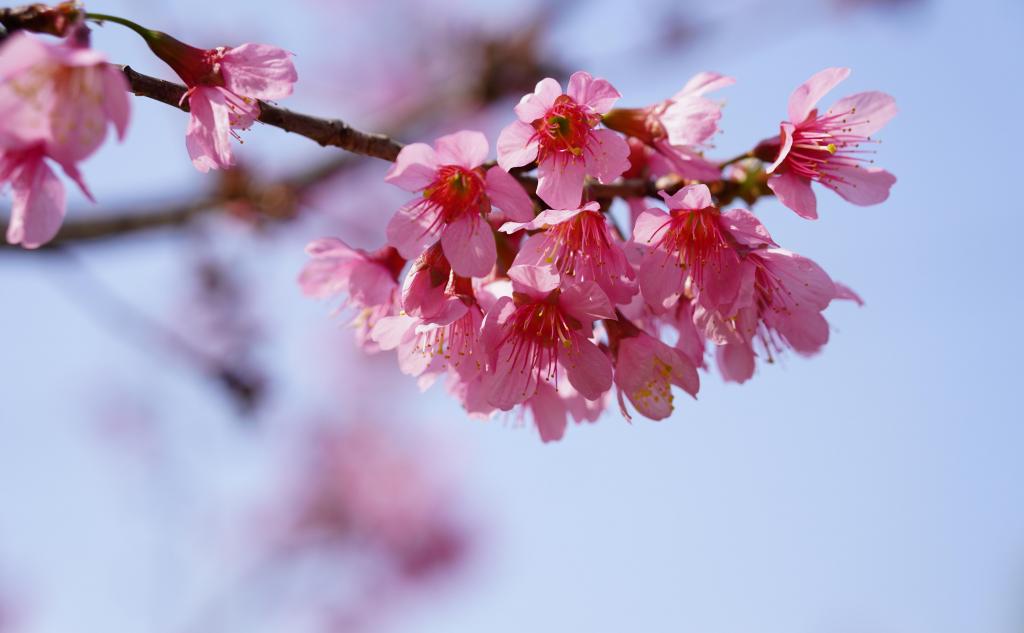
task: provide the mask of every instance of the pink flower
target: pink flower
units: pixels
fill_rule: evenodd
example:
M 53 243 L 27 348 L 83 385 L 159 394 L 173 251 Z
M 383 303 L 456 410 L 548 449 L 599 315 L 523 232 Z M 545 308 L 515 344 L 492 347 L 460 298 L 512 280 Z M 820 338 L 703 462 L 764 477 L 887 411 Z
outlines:
M 812 179 L 834 190 L 847 201 L 863 206 L 876 204 L 886 200 L 896 179 L 892 174 L 879 168 L 869 166 L 873 161 L 864 157 L 871 152 L 860 147 L 875 142 L 872 138 L 897 112 L 893 97 L 881 92 L 863 92 L 838 100 L 825 114 L 819 114 L 816 105 L 821 98 L 850 74 L 849 68 L 828 68 L 816 74 L 794 91 L 789 100 L 788 112 L 789 120 L 782 123 L 779 140 L 763 143 L 758 152 L 770 156 L 777 150 L 778 154 L 767 172 L 773 175 L 767 183 L 782 203 L 804 218 L 813 219 L 817 217 L 816 197 L 810 186 Z
M 752 272 L 742 293 L 747 299 L 733 314 L 723 314 L 698 305 L 693 318 L 711 340 L 720 346 L 716 351 L 719 368 L 726 381 L 743 382 L 751 377 L 754 371 L 755 341 L 770 362 L 785 349 L 792 349 L 802 355 L 814 355 L 828 342 L 829 325 L 821 313 L 833 299 L 842 296 L 829 276 L 813 261 L 784 249 L 770 248 L 748 252 L 743 263 Z
M 688 281 L 692 283 L 702 302 L 718 309 L 724 309 L 735 301 L 740 291 L 742 276 L 740 249 L 774 245 L 764 226 L 749 212 L 739 209 L 721 213 L 715 206 L 709 190 L 706 185 L 690 185 L 670 196 L 661 192 L 670 212 L 651 207 L 637 218 L 633 238 L 635 242 L 646 247 L 638 273 L 641 294 L 656 313 L 669 309 L 686 290 Z
M 235 165 L 229 137 L 239 138 L 233 129 L 248 129 L 260 114 L 259 100 L 275 100 L 290 96 L 298 75 L 287 51 L 270 45 L 248 43 L 232 48 L 199 49 L 183 43 L 164 33 L 140 28 L 135 29 L 146 41 L 155 54 L 172 67 L 189 88 L 185 96 L 189 101 L 190 119 L 186 134 L 186 146 L 195 168 L 202 172 Z
M 615 381 L 618 388 L 618 398 L 623 415 L 628 419 L 629 415 L 622 397 L 623 392 L 641 414 L 653 420 L 662 420 L 672 414 L 674 399 L 671 388 L 674 384 L 695 398 L 699 388 L 699 379 L 696 368 L 689 358 L 679 350 L 671 347 L 642 331 L 628 333 L 619 338 L 616 352 Z
M 463 315 L 467 311 L 467 306 L 474 302 L 471 279 L 455 275 L 445 257 L 439 244 L 435 244 L 426 250 L 413 264 L 405 279 L 402 291 L 402 302 L 404 313 L 428 323 L 447 324 Z
M 305 250 L 313 258 L 302 270 L 298 280 L 301 290 L 305 295 L 317 298 L 325 298 L 343 294 L 348 295 L 339 308 L 354 307 L 358 312 L 354 324 L 357 328 L 357 338 L 366 351 L 377 351 L 369 336 L 378 320 L 396 312 L 400 304 L 397 282 L 397 278 L 405 262 L 393 248 L 386 247 L 372 254 L 360 249 L 353 249 L 338 238 L 324 238 L 310 243 Z
M 426 247 L 440 240 L 443 252 L 455 272 L 465 277 L 483 277 L 491 271 L 496 261 L 496 247 L 493 232 L 487 220 L 492 204 L 502 209 L 509 217 L 525 221 L 533 216 L 533 205 L 525 191 L 512 177 L 500 168 L 493 167 L 484 174 L 480 167 L 486 159 L 489 149 L 486 138 L 481 132 L 462 131 L 438 138 L 433 148 L 423 143 L 415 143 L 403 147 L 385 180 L 410 192 L 422 192 L 422 197 L 409 202 L 398 210 L 387 227 L 388 241 L 405 257 L 411 259 L 420 255 Z
M 57 232 L 65 215 L 66 199 L 64 188 L 44 159 L 52 159 L 91 198 L 76 164 L 98 150 L 106 135 L 108 123 L 113 124 L 122 140 L 129 121 L 129 99 L 126 80 L 118 69 L 107 64 L 102 54 L 79 45 L 80 33 L 59 44 L 50 44 L 19 31 L 10 36 L 0 48 L 0 184 L 11 183 L 13 202 L 7 236 L 9 242 L 33 249 L 51 240 Z
M 514 291 L 513 297 L 502 297 L 488 311 L 482 335 L 489 357 L 487 383 L 490 404 L 504 410 L 530 399 L 537 391 L 539 382 L 557 383 L 563 373 L 572 386 L 587 400 L 596 400 L 610 388 L 612 381 L 612 368 L 607 355 L 590 340 L 594 319 L 614 319 L 614 308 L 598 285 L 592 281 L 560 287 L 560 276 L 549 268 L 519 265 L 509 269 Z
M 672 171 L 685 179 L 717 180 L 720 171 L 718 165 L 703 158 L 702 152 L 709 146 L 709 142 L 717 131 L 721 113 L 722 104 L 705 97 L 707 93 L 735 84 L 735 79 L 715 73 L 704 72 L 694 76 L 674 97 L 644 108 L 614 109 L 603 118 L 607 126 L 641 141 L 665 159 L 668 169 L 659 169 L 657 176 Z
M 592 281 L 598 284 L 613 304 L 628 303 L 636 291 L 635 274 L 619 244 L 610 233 L 607 222 L 597 202 L 590 202 L 575 210 L 545 210 L 528 222 L 507 222 L 499 230 L 506 233 L 513 233 L 522 230 L 545 230 L 529 237 L 521 246 L 513 265 L 553 265 L 561 275 L 574 278 L 578 282 Z
M 420 378 L 420 388 L 425 390 L 443 373 L 451 369 L 460 381 L 469 382 L 478 378 L 486 363 L 486 355 L 480 339 L 483 314 L 477 305 L 465 307 L 461 316 L 445 324 L 427 323 L 418 318 L 403 314 L 384 317 L 376 322 L 371 335 L 383 350 L 397 349 L 399 367 L 404 374 Z
M 585 176 L 590 175 L 605 183 L 615 180 L 628 168 L 629 149 L 624 139 L 611 130 L 596 128 L 604 115 L 621 95 L 605 79 L 595 79 L 585 72 L 576 72 L 571 76 L 565 95 L 556 79 L 546 78 L 538 83 L 534 92 L 523 97 L 515 109 L 518 119 L 503 130 L 498 139 L 498 164 L 507 170 L 538 161 L 538 180 L 537 195 L 553 208 L 571 209 L 580 207 Z
M 469 530 L 457 510 L 458 506 L 451 483 L 436 465 L 423 460 L 424 453 L 405 446 L 384 428 L 388 426 L 375 421 L 350 425 L 343 430 L 325 426 L 317 429 L 309 444 L 309 454 L 303 456 L 304 469 L 289 496 L 291 522 L 286 533 L 287 543 L 297 546 L 312 544 L 354 548 L 363 555 L 377 556 L 404 576 L 413 578 L 455 566 L 467 553 Z

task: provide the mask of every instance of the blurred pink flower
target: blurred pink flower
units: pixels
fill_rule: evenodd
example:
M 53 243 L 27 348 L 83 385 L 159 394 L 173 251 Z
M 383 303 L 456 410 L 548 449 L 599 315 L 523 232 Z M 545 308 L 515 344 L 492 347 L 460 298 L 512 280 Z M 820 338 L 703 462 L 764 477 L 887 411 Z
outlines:
M 525 221 L 533 216 L 533 205 L 525 191 L 509 174 L 495 167 L 484 173 L 480 167 L 487 158 L 489 147 L 486 137 L 477 131 L 460 131 L 437 139 L 433 148 L 423 143 L 406 144 L 384 180 L 411 192 L 422 192 L 422 197 L 406 204 L 398 210 L 387 227 L 387 239 L 405 257 L 411 259 L 419 256 L 425 248 L 439 239 L 445 256 L 457 274 L 467 277 L 482 277 L 490 272 L 496 262 L 496 249 L 493 231 L 486 220 L 493 204 L 502 209 L 507 216 Z
M 66 40 L 54 45 L 22 32 L 13 33 L 0 47 L 0 184 L 11 183 L 13 200 L 7 241 L 33 249 L 51 240 L 61 226 L 66 208 L 66 194 L 63 186 L 44 159 L 53 159 L 90 199 L 92 198 L 76 165 L 97 150 L 105 138 L 109 122 L 115 126 L 120 140 L 124 138 L 129 119 L 129 99 L 126 80 L 120 70 L 107 64 L 104 55 L 82 45 L 83 34 L 76 31 Z
M 348 295 L 339 307 L 339 311 L 346 307 L 356 308 L 358 314 L 352 324 L 357 328 L 357 340 L 366 351 L 376 351 L 376 344 L 368 337 L 378 319 L 397 313 L 400 303 L 397 280 L 405 262 L 392 247 L 385 247 L 374 253 L 352 248 L 338 238 L 324 238 L 311 242 L 305 250 L 312 258 L 300 273 L 298 283 L 303 293 L 314 298 L 326 298 L 342 294 Z
M 527 165 L 534 161 L 538 162 L 538 180 L 537 195 L 554 209 L 572 209 L 580 207 L 585 176 L 590 175 L 605 183 L 615 180 L 628 168 L 629 147 L 623 138 L 611 130 L 595 128 L 621 95 L 607 80 L 594 78 L 581 70 L 570 77 L 567 92 L 563 94 L 560 84 L 553 78 L 545 78 L 537 84 L 534 92 L 523 97 L 515 109 L 518 120 L 503 129 L 498 139 L 498 164 L 506 170 Z
M 816 105 L 821 98 L 850 74 L 849 68 L 828 68 L 816 74 L 792 93 L 788 108 L 789 121 L 781 122 L 780 139 L 763 142 L 757 151 L 769 160 L 777 152 L 767 172 L 773 175 L 767 183 L 782 203 L 804 218 L 817 219 L 816 197 L 811 187 L 812 179 L 832 189 L 849 202 L 863 206 L 880 203 L 888 198 L 890 188 L 897 181 L 894 175 L 882 169 L 868 166 L 874 161 L 863 157 L 872 151 L 861 149 L 862 145 L 875 142 L 871 137 L 885 125 L 897 112 L 894 99 L 887 94 L 875 91 L 860 93 L 839 99 L 825 114 L 819 114 Z
M 315 543 L 356 548 L 363 553 L 374 553 L 382 563 L 407 580 L 415 580 L 429 574 L 450 569 L 464 559 L 468 542 L 468 529 L 458 517 L 452 492 L 422 453 L 406 449 L 379 425 L 366 422 L 351 425 L 343 430 L 321 428 L 311 439 L 312 454 L 300 484 L 301 490 L 290 537 L 294 543 Z

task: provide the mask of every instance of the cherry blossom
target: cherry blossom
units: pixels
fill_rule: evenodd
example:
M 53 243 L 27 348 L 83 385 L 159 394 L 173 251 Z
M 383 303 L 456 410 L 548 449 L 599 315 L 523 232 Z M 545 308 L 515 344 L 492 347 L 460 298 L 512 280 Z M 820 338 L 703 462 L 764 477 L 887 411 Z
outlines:
M 777 155 L 767 171 L 773 176 L 767 182 L 781 202 L 801 216 L 810 219 L 817 218 L 816 196 L 811 188 L 811 181 L 816 181 L 833 190 L 848 201 L 861 206 L 877 204 L 886 200 L 896 179 L 890 172 L 871 166 L 873 150 L 864 148 L 878 142 L 872 138 L 897 112 L 894 99 L 885 93 L 875 91 L 858 93 L 841 99 L 821 114 L 816 107 L 821 98 L 849 76 L 849 68 L 828 68 L 816 74 L 792 93 L 788 108 L 789 121 L 782 122 L 778 142 L 767 143 L 764 151 L 771 152 L 777 149 Z
M 440 240 L 443 252 L 455 272 L 461 275 L 483 277 L 493 268 L 496 258 L 495 237 L 487 220 L 492 204 L 502 209 L 507 217 L 524 221 L 532 218 L 533 204 L 519 184 L 500 168 L 494 167 L 485 172 L 480 168 L 486 159 L 489 149 L 486 137 L 480 132 L 463 131 L 438 138 L 433 148 L 420 142 L 403 147 L 385 180 L 408 191 L 422 193 L 421 197 L 406 204 L 394 215 L 387 228 L 388 241 L 406 258 L 415 258 L 428 246 Z
M 93 199 L 77 166 L 97 150 L 105 138 L 109 124 L 113 125 L 120 139 L 124 138 L 129 120 L 129 105 L 126 80 L 118 69 L 108 64 L 102 54 L 84 45 L 82 31 L 77 31 L 58 44 L 52 44 L 23 32 L 14 33 L 0 45 L 0 185 L 9 183 L 12 191 L 11 218 L 7 233 L 8 242 L 35 249 L 54 238 L 62 223 L 66 208 L 65 188 L 47 162 L 53 160 L 89 199 Z
M 588 73 L 580 71 L 570 76 L 566 93 L 554 78 L 546 78 L 538 83 L 534 92 L 524 96 L 515 109 L 518 120 L 503 129 L 498 139 L 498 164 L 506 170 L 524 166 L 536 161 L 538 165 L 537 195 L 554 209 L 570 209 L 580 207 L 585 176 L 590 175 L 602 182 L 609 182 L 619 177 L 628 167 L 629 148 L 622 137 L 610 130 L 598 128 L 602 115 L 608 112 L 621 95 L 607 80 L 594 78 Z

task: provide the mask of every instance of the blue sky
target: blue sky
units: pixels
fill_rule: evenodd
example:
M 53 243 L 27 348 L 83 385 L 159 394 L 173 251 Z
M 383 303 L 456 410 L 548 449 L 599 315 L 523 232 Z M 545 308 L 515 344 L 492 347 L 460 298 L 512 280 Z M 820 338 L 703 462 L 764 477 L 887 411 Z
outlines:
M 804 24 L 814 2 L 726 31 L 714 42 L 666 58 L 617 53 L 621 27 L 637 33 L 637 15 L 623 7 L 582 13 L 562 34 L 571 61 L 614 82 L 628 104 L 643 105 L 673 92 L 698 70 L 716 70 L 733 76 L 717 152 L 729 157 L 776 130 L 791 89 L 824 66 L 849 65 L 854 73 L 835 96 L 875 88 L 895 95 L 901 113 L 883 132 L 879 163 L 900 178 L 886 204 L 862 209 L 820 194 L 821 220 L 807 223 L 771 200 L 755 208 L 778 242 L 815 260 L 866 298 L 867 306 L 836 305 L 828 311 L 834 334 L 824 353 L 814 359 L 788 358 L 740 388 L 706 374 L 698 402 L 682 401 L 670 421 L 624 423 L 613 410 L 594 425 L 570 428 L 563 443 L 542 446 L 532 429 L 468 420 L 440 389 L 419 397 L 409 380 L 378 389 L 358 382 L 357 369 L 336 373 L 315 353 L 331 340 L 338 361 L 357 368 L 358 357 L 328 319 L 326 306 L 301 299 L 293 284 L 313 228 L 299 226 L 274 243 L 227 230 L 224 249 L 238 255 L 259 247 L 260 309 L 278 333 L 268 354 L 290 375 L 260 432 L 232 427 L 225 405 L 183 366 L 137 345 L 129 333 L 108 327 L 72 298 L 77 281 L 58 260 L 4 254 L 0 263 L 0 331 L 7 333 L 0 373 L 5 439 L 0 445 L 0 562 L 25 577 L 34 631 L 174 631 L 175 621 L 223 579 L 211 546 L 231 525 L 227 510 L 259 497 L 289 426 L 318 404 L 354 416 L 369 409 L 443 436 L 457 451 L 474 511 L 483 526 L 484 549 L 465 577 L 390 619 L 393 631 L 691 631 L 705 633 L 1008 633 L 1024 626 L 1024 427 L 1015 391 L 1020 381 L 1022 284 L 1012 237 L 1023 210 L 1015 189 L 1022 133 L 1014 118 L 1022 97 L 1024 6 L 1018 2 L 945 0 L 896 15 L 867 12 Z M 126 200 L 141 189 L 172 194 L 203 185 L 184 157 L 182 115 L 155 103 L 135 101 L 133 139 L 123 147 L 108 146 L 85 166 L 87 176 L 101 200 Z M 121 295 L 162 317 L 180 301 L 179 252 L 171 240 L 156 238 L 80 252 L 82 261 Z M 111 388 L 119 406 L 135 403 L 158 411 L 161 469 L 100 451 L 92 419 Z M 270 3 L 238 3 L 244 17 L 218 4 L 203 20 L 208 33 L 245 23 L 252 34 L 301 52 L 308 43 L 309 17 L 282 24 L 262 12 Z M 274 168 L 318 150 L 273 129 L 248 134 L 244 150 Z M 128 34 L 98 33 L 95 44 L 142 70 L 157 70 Z M 330 111 L 309 90 L 289 105 Z M 184 3 L 159 18 L 188 24 Z M 143 17 L 124 2 L 94 8 Z M 197 533 L 188 519 L 199 516 L 215 529 Z

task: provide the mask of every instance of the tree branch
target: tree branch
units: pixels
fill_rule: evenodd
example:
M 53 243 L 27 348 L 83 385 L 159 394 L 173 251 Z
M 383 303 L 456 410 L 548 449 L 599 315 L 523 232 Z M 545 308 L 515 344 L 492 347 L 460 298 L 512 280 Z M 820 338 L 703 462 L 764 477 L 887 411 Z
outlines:
M 231 200 L 252 198 L 252 192 L 244 192 L 249 195 L 235 196 L 217 191 L 185 203 L 140 211 L 138 207 L 100 217 L 65 222 L 50 246 L 73 242 L 88 241 L 187 224 L 199 216 Z M 362 132 L 337 119 L 324 119 L 274 106 L 261 101 L 259 121 L 308 138 L 323 146 L 339 147 L 353 154 L 369 156 L 393 162 L 404 145 L 386 135 Z M 600 200 L 656 197 L 662 189 L 672 194 L 686 184 L 681 179 L 669 177 L 657 180 L 629 179 L 610 184 L 588 183 L 584 191 L 587 199 Z M 185 86 L 139 73 L 128 66 L 121 66 L 132 93 L 187 111 L 189 105 L 183 99 L 187 90 Z M 332 158 L 276 184 L 290 191 L 300 193 L 331 177 L 350 157 L 342 155 Z M 740 197 L 749 203 L 761 196 L 772 194 L 766 187 L 759 187 L 751 194 L 749 186 L 729 181 L 707 183 L 722 206 Z M 538 185 L 535 177 L 523 174 L 521 170 L 513 170 L 512 174 L 532 196 Z
M 385 135 L 362 132 L 337 119 L 325 119 L 295 112 L 260 101 L 260 122 L 309 138 L 322 146 L 334 146 L 356 154 L 374 157 L 393 162 L 402 148 L 402 144 Z M 184 86 L 138 73 L 128 66 L 121 66 L 131 90 L 135 95 L 147 97 L 181 109 L 187 112 L 189 107 L 183 100 L 187 90 Z

